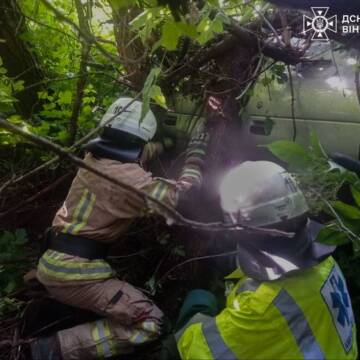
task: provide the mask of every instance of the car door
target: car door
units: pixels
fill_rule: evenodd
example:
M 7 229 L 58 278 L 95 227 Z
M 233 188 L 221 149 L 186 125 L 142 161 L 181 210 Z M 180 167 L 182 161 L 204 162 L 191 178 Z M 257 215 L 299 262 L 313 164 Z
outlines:
M 358 55 L 356 51 L 346 51 L 339 48 L 332 49 L 330 43 L 314 42 L 308 52 L 307 59 L 291 69 L 293 85 L 294 100 L 289 80 L 282 84 L 275 81 L 268 86 L 264 86 L 260 80 L 254 89 L 254 93 L 242 116 L 243 124 L 243 132 L 248 136 L 252 137 L 257 144 L 264 144 L 283 139 L 291 140 L 295 138 L 296 142 L 306 146 L 309 144 L 311 131 L 316 131 L 324 148 L 327 153 L 340 152 L 359 159 L 360 131 L 360 108 L 355 81 L 355 74 Z M 292 115 L 294 110 L 295 120 Z

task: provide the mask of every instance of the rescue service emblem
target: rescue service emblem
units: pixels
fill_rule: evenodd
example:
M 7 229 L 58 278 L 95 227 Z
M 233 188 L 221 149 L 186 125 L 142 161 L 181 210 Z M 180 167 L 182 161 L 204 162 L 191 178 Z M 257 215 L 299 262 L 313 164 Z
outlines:
M 322 296 L 329 309 L 331 315 L 339 337 L 346 352 L 349 352 L 353 343 L 353 334 L 352 330 L 354 322 L 354 318 L 349 294 L 347 288 L 344 277 L 339 267 L 335 265 L 321 290 Z

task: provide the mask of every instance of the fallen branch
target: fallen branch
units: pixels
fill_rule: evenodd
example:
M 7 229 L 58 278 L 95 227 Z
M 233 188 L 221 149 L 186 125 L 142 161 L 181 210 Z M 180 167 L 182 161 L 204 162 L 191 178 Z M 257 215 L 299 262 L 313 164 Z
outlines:
M 299 62 L 301 58 L 299 53 L 292 49 L 287 48 L 283 46 L 275 46 L 270 44 L 266 44 L 263 40 L 259 39 L 254 33 L 234 23 L 226 26 L 230 34 L 226 35 L 223 39 L 216 44 L 206 49 L 202 49 L 201 51 L 186 62 L 166 75 L 163 80 L 163 84 L 170 82 L 176 82 L 185 77 L 193 74 L 199 71 L 199 68 L 213 59 L 222 58 L 224 54 L 240 44 L 241 45 L 250 49 L 259 50 L 266 56 L 272 58 L 277 61 L 281 61 L 287 64 L 295 65 Z
M 273 229 L 268 229 L 255 227 L 243 226 L 238 224 L 230 225 L 219 222 L 211 223 L 203 223 L 191 220 L 186 218 L 170 206 L 125 182 L 121 181 L 101 172 L 64 148 L 44 138 L 25 131 L 19 127 L 12 124 L 4 119 L 0 118 L 0 126 L 11 132 L 22 136 L 30 141 L 55 153 L 61 158 L 66 158 L 79 167 L 85 169 L 106 180 L 128 191 L 130 196 L 140 197 L 149 207 L 153 206 L 157 206 L 165 212 L 166 218 L 170 220 L 169 223 L 182 226 L 186 226 L 190 228 L 209 231 L 221 231 L 228 230 L 245 231 L 254 233 L 265 234 L 273 236 L 279 236 L 292 238 L 295 234 Z
M 215 258 L 231 256 L 239 254 L 242 250 L 237 250 L 235 251 L 227 252 L 218 254 L 203 256 L 199 257 L 195 257 L 188 259 L 181 263 L 176 265 L 169 270 L 161 277 L 157 283 L 157 285 L 161 284 L 169 275 L 177 269 L 187 264 L 195 261 L 206 260 Z
M 129 106 L 141 96 L 141 91 L 121 110 L 116 114 L 108 119 L 105 123 L 99 125 L 82 138 L 80 139 L 67 150 L 72 151 L 84 143 L 92 138 L 92 136 L 99 132 L 104 126 L 111 122 L 114 118 L 122 113 L 127 110 Z M 48 167 L 56 163 L 60 159 L 58 155 L 38 167 L 23 175 L 15 179 L 11 179 L 1 186 L 0 190 L 0 194 L 6 188 L 11 185 L 17 184 L 33 176 Z

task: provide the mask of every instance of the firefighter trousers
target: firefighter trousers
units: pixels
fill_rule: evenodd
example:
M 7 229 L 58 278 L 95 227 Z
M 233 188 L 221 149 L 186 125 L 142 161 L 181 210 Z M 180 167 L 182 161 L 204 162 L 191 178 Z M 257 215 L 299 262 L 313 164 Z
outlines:
M 71 360 L 104 358 L 132 352 L 135 346 L 155 340 L 160 334 L 160 330 L 163 314 L 157 306 L 140 291 L 128 283 L 115 279 L 109 279 L 100 281 L 84 282 L 79 281 L 68 285 L 64 283 L 60 287 L 58 282 L 54 286 L 47 282 L 46 287 L 52 296 L 59 301 L 72 306 L 92 311 L 103 316 L 100 320 L 83 324 L 58 332 L 57 336 L 60 346 L 63 360 Z

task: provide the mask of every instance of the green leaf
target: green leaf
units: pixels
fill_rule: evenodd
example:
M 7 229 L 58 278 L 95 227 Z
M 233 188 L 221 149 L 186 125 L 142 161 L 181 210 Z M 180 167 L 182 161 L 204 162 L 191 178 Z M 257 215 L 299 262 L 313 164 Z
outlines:
M 212 23 L 212 27 L 211 28 L 214 33 L 221 33 L 223 30 L 223 24 L 220 17 L 217 15 L 213 21 Z
M 155 100 L 156 103 L 166 109 L 167 109 L 166 99 L 162 92 L 161 88 L 157 85 L 153 85 L 150 90 L 150 97 Z
M 214 37 L 216 33 L 220 33 L 223 32 L 223 24 L 222 17 L 218 15 L 212 20 L 207 17 L 202 19 L 198 25 L 197 27 L 197 31 L 200 35 L 198 36 L 197 41 L 202 45 L 203 45 Z
M 183 246 L 177 246 L 173 248 L 173 254 L 181 257 L 185 257 L 186 255 L 185 251 Z
M 184 22 L 176 22 L 175 25 L 181 33 L 181 35 L 191 37 L 189 38 L 194 38 L 198 36 L 198 33 L 195 26 L 188 24 Z
M 307 152 L 303 147 L 296 143 L 291 141 L 283 140 L 279 140 L 281 141 L 276 141 L 268 145 L 267 144 L 267 148 L 277 157 L 281 160 L 287 163 L 291 166 L 298 169 L 303 169 L 309 167 L 311 164 L 311 158 Z
M 62 91 L 58 93 L 59 98 L 58 103 L 62 105 L 72 104 L 72 92 L 69 90 L 65 90 L 67 91 Z
M 152 14 L 148 9 L 147 9 L 134 18 L 129 24 L 132 28 L 134 30 L 141 28 L 143 26 L 145 26 L 147 21 L 151 20 Z M 149 17 L 150 15 L 150 19 Z
M 156 294 L 157 283 L 156 282 L 155 276 L 153 276 L 146 282 L 145 286 L 149 289 L 151 294 L 154 295 Z
M 317 242 L 328 245 L 341 245 L 349 243 L 350 241 L 349 239 L 344 232 L 334 229 L 330 227 L 324 227 L 319 233 L 317 236 L 316 241 Z
M 349 239 L 344 232 L 338 230 L 332 229 L 328 227 L 323 227 L 325 228 L 321 229 L 317 237 L 316 238 L 316 242 L 318 242 L 322 244 L 331 245 L 343 245 L 349 243 L 350 241 Z
M 348 219 L 360 219 L 360 209 L 354 206 L 349 205 L 340 201 L 335 201 L 331 204 L 335 210 L 342 216 Z
M 146 78 L 143 90 L 143 101 L 141 115 L 141 120 L 145 117 L 148 112 L 150 108 L 150 102 L 152 87 L 156 81 L 157 78 L 160 73 L 161 69 L 159 68 L 153 68 L 150 72 L 147 78 Z
M 355 201 L 357 206 L 360 207 L 360 190 L 355 187 L 356 186 L 351 186 L 351 192 L 353 197 Z
M 321 144 L 318 137 L 316 132 L 311 130 L 310 137 L 311 146 L 316 156 L 327 159 L 328 157 Z
M 4 289 L 3 289 L 6 294 L 9 294 L 16 290 L 16 289 L 19 285 L 19 284 L 15 279 L 11 279 L 13 280 L 10 280 Z
M 181 32 L 174 22 L 170 21 L 169 21 L 164 24 L 162 31 L 161 45 L 166 48 L 166 49 L 171 51 L 176 50 L 178 42 L 179 37 L 181 36 Z
M 111 5 L 115 8 L 117 9 L 122 8 L 129 7 L 135 5 L 136 5 L 136 0 L 110 0 Z
M 25 244 L 28 240 L 27 238 L 27 234 L 25 230 L 23 229 L 16 229 L 15 234 L 15 239 L 14 243 L 17 245 L 21 245 Z
M 0 244 L 4 244 L 7 245 L 12 243 L 15 239 L 15 238 L 14 234 L 9 231 L 4 231 L 0 238 Z

